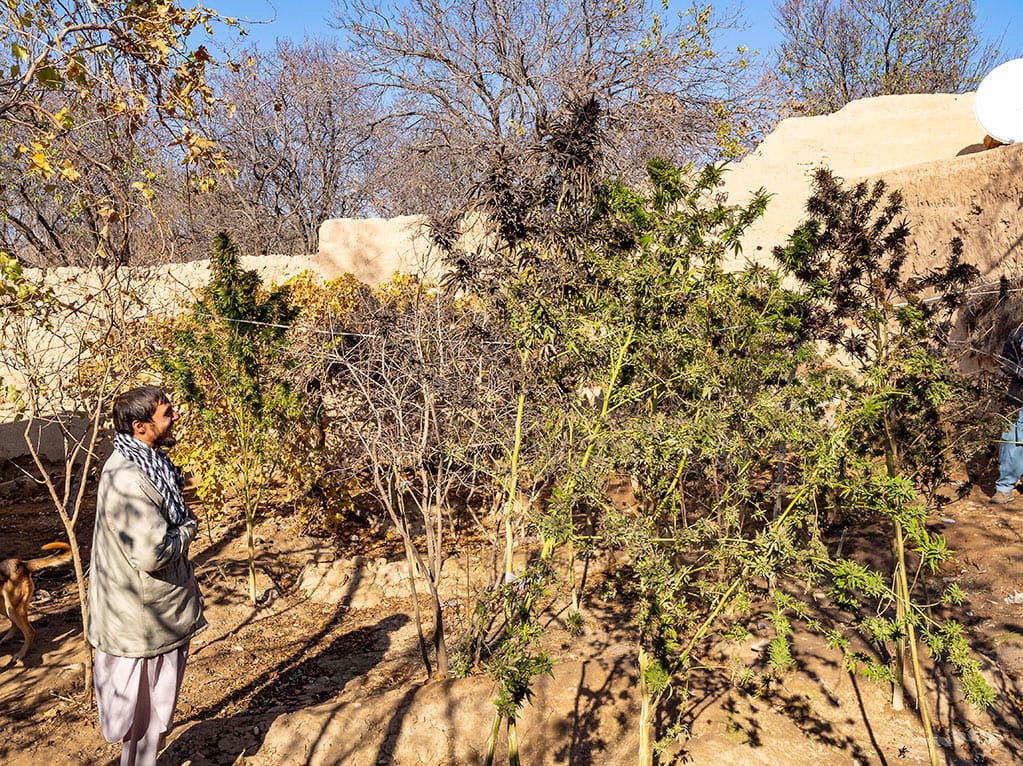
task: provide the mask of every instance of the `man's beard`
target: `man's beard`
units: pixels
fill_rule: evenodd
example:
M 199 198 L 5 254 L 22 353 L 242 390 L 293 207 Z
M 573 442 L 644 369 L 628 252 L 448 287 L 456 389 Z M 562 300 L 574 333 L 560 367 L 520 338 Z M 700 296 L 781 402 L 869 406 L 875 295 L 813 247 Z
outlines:
M 176 445 L 177 441 L 176 437 L 172 434 L 167 434 L 167 435 L 156 440 L 155 445 L 159 448 L 164 448 L 168 449 L 173 447 Z

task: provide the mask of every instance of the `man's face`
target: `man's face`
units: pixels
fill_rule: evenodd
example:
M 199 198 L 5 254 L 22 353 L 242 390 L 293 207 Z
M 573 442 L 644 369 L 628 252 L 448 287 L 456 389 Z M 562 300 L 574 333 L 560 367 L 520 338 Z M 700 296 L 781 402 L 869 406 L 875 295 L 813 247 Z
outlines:
M 158 405 L 156 411 L 153 416 L 153 421 L 157 434 L 155 440 L 156 447 L 173 447 L 176 443 L 176 437 L 172 434 L 173 424 L 180 416 L 173 408 L 169 402 Z
M 135 436 L 153 448 L 166 447 L 173 447 L 177 441 L 172 432 L 174 423 L 180 416 L 168 401 L 157 405 L 154 413 L 149 421 L 135 421 Z

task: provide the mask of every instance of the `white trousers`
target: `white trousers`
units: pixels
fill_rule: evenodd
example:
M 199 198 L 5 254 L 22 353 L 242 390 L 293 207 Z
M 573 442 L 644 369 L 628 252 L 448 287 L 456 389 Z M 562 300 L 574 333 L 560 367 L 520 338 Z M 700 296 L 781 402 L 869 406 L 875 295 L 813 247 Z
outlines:
M 107 654 L 96 649 L 94 665 L 94 679 L 101 732 L 108 742 L 122 741 L 120 766 L 155 766 L 162 735 L 170 729 L 187 658 L 188 644 L 152 658 L 125 658 Z

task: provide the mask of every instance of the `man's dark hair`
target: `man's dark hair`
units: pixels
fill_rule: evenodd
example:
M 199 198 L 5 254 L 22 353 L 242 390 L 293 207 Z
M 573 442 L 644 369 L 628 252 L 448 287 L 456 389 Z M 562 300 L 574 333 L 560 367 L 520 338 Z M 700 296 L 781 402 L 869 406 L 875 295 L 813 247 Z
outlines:
M 120 394 L 115 400 L 112 409 L 112 417 L 115 431 L 129 435 L 134 435 L 133 422 L 138 421 L 148 422 L 155 413 L 156 409 L 160 404 L 169 403 L 169 399 L 166 394 L 161 388 L 154 386 L 141 386 Z

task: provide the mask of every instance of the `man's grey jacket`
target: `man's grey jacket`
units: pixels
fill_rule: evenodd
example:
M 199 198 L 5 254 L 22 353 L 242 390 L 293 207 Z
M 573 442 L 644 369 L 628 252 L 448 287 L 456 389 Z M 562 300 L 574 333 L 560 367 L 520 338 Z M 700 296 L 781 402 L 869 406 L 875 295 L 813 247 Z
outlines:
M 99 484 L 88 593 L 88 642 L 107 654 L 124 657 L 153 657 L 185 644 L 195 634 L 206 627 L 202 600 L 188 555 L 189 546 L 197 530 L 197 523 L 191 519 L 179 526 L 170 525 L 165 499 L 140 468 L 115 450 L 104 466 Z

